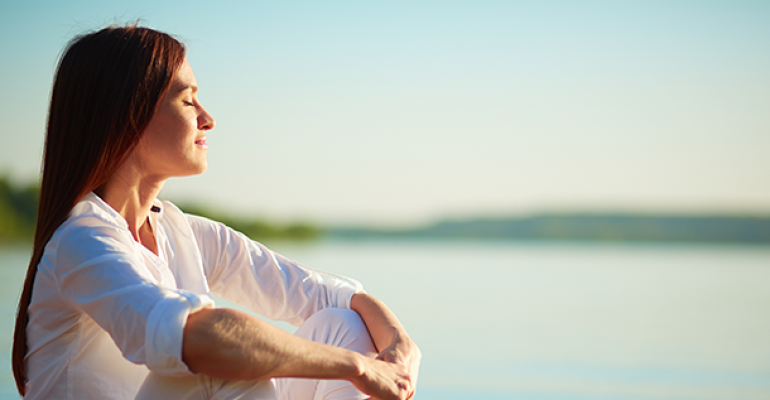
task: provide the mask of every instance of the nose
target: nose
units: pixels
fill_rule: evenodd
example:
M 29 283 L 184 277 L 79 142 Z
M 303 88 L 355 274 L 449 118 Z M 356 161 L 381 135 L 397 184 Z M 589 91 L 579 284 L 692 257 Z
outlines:
M 198 130 L 210 130 L 214 128 L 216 124 L 214 119 L 202 106 L 200 111 L 202 111 L 198 117 Z

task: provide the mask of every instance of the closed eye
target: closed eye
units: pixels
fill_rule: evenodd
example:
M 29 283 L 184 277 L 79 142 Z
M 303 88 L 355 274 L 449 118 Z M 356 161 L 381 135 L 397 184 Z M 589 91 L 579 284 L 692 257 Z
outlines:
M 184 104 L 188 106 L 193 106 L 194 104 L 193 102 L 189 101 L 183 101 L 183 105 Z

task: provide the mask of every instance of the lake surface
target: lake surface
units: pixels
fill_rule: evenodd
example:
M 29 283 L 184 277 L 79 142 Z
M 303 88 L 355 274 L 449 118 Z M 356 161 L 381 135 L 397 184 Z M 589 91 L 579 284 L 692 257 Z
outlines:
M 417 397 L 421 400 L 496 399 L 770 399 L 770 247 L 699 245 L 679 245 L 412 240 L 408 241 L 325 241 L 308 244 L 274 243 L 270 247 L 310 267 L 353 277 L 362 282 L 367 291 L 383 300 L 394 310 L 424 352 Z M 0 339 L 2 364 L 8 366 L 0 372 L 0 399 L 17 399 L 10 368 L 10 346 L 16 302 L 27 261 L 28 249 L 0 248 Z

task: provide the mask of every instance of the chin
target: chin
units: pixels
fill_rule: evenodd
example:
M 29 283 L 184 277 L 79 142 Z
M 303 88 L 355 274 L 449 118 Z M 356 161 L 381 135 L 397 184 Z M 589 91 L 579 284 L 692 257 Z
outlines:
M 207 170 L 207 163 L 201 163 L 203 164 L 198 164 L 188 167 L 190 168 L 184 168 L 186 169 L 185 173 L 181 173 L 176 176 L 190 176 L 199 175 L 203 173 Z
M 204 158 L 204 159 L 199 162 L 195 164 L 194 169 L 197 171 L 193 173 L 196 175 L 201 174 L 206 171 L 208 166 L 207 159 Z

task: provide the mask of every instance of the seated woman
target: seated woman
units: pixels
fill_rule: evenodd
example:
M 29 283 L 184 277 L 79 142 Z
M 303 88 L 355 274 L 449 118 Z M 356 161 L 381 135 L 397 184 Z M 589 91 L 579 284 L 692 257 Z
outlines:
M 167 178 L 203 173 L 207 166 L 206 135 L 216 124 L 197 99 L 197 84 L 181 43 L 166 34 L 139 26 L 108 28 L 73 39 L 60 61 L 52 92 L 45 147 L 40 204 L 33 251 L 20 302 L 14 338 L 13 370 L 20 393 L 27 399 L 334 399 L 404 399 L 413 398 L 421 352 L 386 305 L 343 279 L 331 279 L 288 260 L 218 222 L 183 213 L 172 204 L 156 199 Z M 294 336 L 244 312 L 213 307 L 212 292 L 272 319 L 287 321 L 301 327 Z

